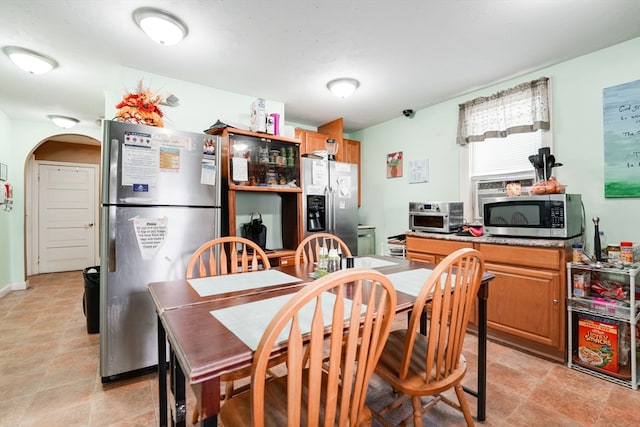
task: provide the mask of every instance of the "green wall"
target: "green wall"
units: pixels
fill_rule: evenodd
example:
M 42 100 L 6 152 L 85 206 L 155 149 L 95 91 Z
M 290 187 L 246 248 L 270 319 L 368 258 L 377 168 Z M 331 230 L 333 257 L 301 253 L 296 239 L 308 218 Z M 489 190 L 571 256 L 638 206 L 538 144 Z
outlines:
M 362 169 L 362 205 L 359 212 L 360 222 L 376 226 L 377 242 L 381 242 L 389 236 L 405 232 L 408 227 L 408 205 L 409 201 L 449 200 L 461 198 L 459 182 L 459 148 L 455 145 L 458 104 L 477 97 L 489 95 L 522 82 L 545 76 L 551 77 L 552 93 L 552 124 L 554 155 L 564 166 L 554 170 L 560 182 L 568 185 L 567 192 L 582 194 L 586 215 L 586 242 L 589 251 L 593 238 L 592 217 L 600 217 L 600 228 L 605 231 L 605 243 L 630 240 L 640 244 L 640 198 L 604 199 L 604 169 L 602 89 L 608 87 L 640 79 L 640 37 L 621 44 L 476 91 L 418 111 L 412 120 L 398 114 L 398 118 L 352 134 L 353 138 L 361 141 Z M 428 158 L 430 170 L 428 183 L 408 184 L 407 160 Z M 387 180 L 385 172 L 385 154 L 403 150 L 405 162 L 404 177 Z
M 0 111 L 0 162 L 8 164 L 9 178 L 14 186 L 14 209 L 10 212 L 0 211 L 0 256 L 0 295 L 11 289 L 21 289 L 26 285 L 25 236 L 25 166 L 34 149 L 48 138 L 62 133 L 84 135 L 102 141 L 102 128 L 96 124 L 91 123 L 86 126 L 82 123 L 71 132 L 63 131 L 45 118 L 41 121 L 25 121 L 11 118 L 7 112 Z M 114 73 L 112 79 L 105 83 L 105 117 L 111 119 L 116 113 L 115 105 L 121 100 L 125 90 L 136 90 L 140 78 L 152 90 L 160 90 L 174 94 L 181 100 L 176 108 L 163 107 L 165 127 L 197 132 L 202 132 L 219 119 L 248 124 L 250 115 L 250 104 L 257 96 L 242 95 L 169 78 L 128 68 L 122 67 Z M 267 112 L 278 112 L 284 119 L 284 103 L 266 100 Z
M 10 266 L 11 264 L 11 252 L 10 237 L 11 221 L 12 217 L 10 212 L 6 211 L 0 206 L 0 295 L 8 290 L 6 288 L 11 282 Z M 0 162 L 9 166 L 11 149 L 10 138 L 10 121 L 7 115 L 0 111 Z M 13 180 L 13 169 L 8 167 L 9 179 Z
M 414 119 L 407 119 L 398 112 L 398 118 L 348 135 L 362 142 L 362 205 L 359 212 L 360 222 L 377 226 L 377 243 L 389 236 L 405 232 L 408 226 L 408 201 L 447 200 L 460 198 L 459 169 L 459 148 L 455 144 L 458 104 L 544 75 L 552 80 L 552 100 L 554 156 L 565 165 L 557 170 L 557 178 L 568 187 L 568 191 L 582 194 L 587 218 L 587 241 L 591 242 L 593 228 L 590 218 L 599 216 L 608 241 L 631 240 L 640 244 L 640 228 L 637 223 L 640 199 L 605 199 L 603 187 L 603 161 L 602 89 L 640 78 L 640 38 L 550 67 L 416 111 Z M 0 111 L 0 162 L 8 165 L 9 179 L 14 186 L 14 211 L 0 213 L 0 293 L 13 286 L 18 287 L 25 282 L 24 205 L 25 191 L 24 184 L 25 164 L 31 153 L 42 141 L 62 132 L 46 119 L 37 122 L 12 119 L 7 112 Z M 154 88 L 174 93 L 180 100 L 180 106 L 174 109 L 166 108 L 166 126 L 186 130 L 201 131 L 219 119 L 248 123 L 250 102 L 256 97 L 227 92 L 122 67 L 105 86 L 105 117 L 111 118 L 125 88 L 135 88 L 140 77 Z M 407 160 L 429 159 L 429 183 L 408 184 Z M 385 155 L 395 151 L 404 151 L 405 172 L 402 178 L 387 179 L 385 172 Z M 72 129 L 75 133 L 102 140 L 100 126 L 91 125 Z M 279 112 L 284 116 L 284 103 L 267 101 L 268 112 Z

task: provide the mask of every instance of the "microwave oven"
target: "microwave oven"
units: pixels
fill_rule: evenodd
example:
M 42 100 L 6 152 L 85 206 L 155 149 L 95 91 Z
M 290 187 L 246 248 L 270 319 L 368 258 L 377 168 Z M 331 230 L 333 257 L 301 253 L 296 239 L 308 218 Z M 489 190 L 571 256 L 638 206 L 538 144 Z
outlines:
M 548 238 L 568 238 L 580 235 L 583 231 L 583 209 L 580 194 L 549 194 L 543 195 L 489 198 L 485 200 L 483 208 L 483 223 L 485 233 L 495 235 Z
M 457 232 L 464 223 L 463 212 L 463 202 L 409 202 L 409 228 L 413 231 L 444 233 L 452 233 Z

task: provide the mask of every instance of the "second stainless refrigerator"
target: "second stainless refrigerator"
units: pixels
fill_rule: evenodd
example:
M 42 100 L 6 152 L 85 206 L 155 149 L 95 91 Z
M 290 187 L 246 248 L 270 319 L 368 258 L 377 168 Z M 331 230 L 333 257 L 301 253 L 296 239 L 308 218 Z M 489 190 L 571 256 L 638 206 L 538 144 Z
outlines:
M 354 164 L 338 162 L 320 158 L 302 157 L 303 219 L 304 237 L 319 232 L 328 232 L 341 238 L 350 249 L 353 255 L 357 255 L 358 223 L 358 167 Z

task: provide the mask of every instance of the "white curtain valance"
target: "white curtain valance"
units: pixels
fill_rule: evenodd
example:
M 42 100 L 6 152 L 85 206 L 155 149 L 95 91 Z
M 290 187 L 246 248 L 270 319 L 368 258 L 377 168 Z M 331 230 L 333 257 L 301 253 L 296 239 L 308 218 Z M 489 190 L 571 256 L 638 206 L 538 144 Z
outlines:
M 550 126 L 548 90 L 548 77 L 542 77 L 536 80 L 522 84 L 487 97 L 480 97 L 459 105 L 459 118 L 457 143 L 461 145 L 490 138 L 502 138 L 514 133 L 534 132 L 540 129 L 549 130 Z

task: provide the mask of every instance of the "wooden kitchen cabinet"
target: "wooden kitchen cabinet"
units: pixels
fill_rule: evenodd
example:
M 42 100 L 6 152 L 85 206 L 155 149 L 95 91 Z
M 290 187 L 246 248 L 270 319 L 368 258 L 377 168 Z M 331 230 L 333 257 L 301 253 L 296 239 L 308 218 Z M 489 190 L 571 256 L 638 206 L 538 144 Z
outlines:
M 251 212 L 238 212 L 238 195 L 260 194 L 278 199 L 281 209 L 282 248 L 275 248 L 266 252 L 273 266 L 290 263 L 298 245 L 302 238 L 302 189 L 300 185 L 300 142 L 279 136 L 251 132 L 238 129 L 228 128 L 221 131 L 216 130 L 209 132 L 221 136 L 221 158 L 220 162 L 222 191 L 222 235 L 234 236 L 239 234 L 240 226 L 237 219 L 238 215 L 253 213 Z M 234 175 L 234 163 L 238 169 Z
M 424 238 L 412 236 L 406 236 L 406 255 L 407 259 L 411 259 L 433 263 L 438 263 L 448 255 L 456 250 L 467 247 L 469 248 L 473 248 L 473 242 L 463 242 Z
M 338 161 L 343 161 L 341 162 L 356 164 L 358 171 L 358 206 L 361 206 L 362 195 L 361 176 L 361 163 L 360 142 L 356 140 L 347 139 L 343 139 L 342 147 L 340 147 L 336 156 Z
M 339 118 L 332 121 L 322 125 L 318 127 L 318 132 L 329 135 L 330 138 L 334 139 L 339 146 L 339 151 L 342 147 L 344 130 L 343 122 L 343 118 Z M 339 161 L 345 161 L 343 160 L 336 159 Z
M 356 140 L 347 139 L 343 139 L 343 143 L 336 156 L 338 161 L 341 161 L 347 163 L 352 163 L 360 165 L 360 142 Z
M 300 154 L 309 154 L 315 151 L 326 151 L 326 140 L 331 137 L 328 134 L 311 131 L 297 128 L 295 131 L 295 135 L 296 139 L 300 141 Z
M 452 240 L 420 237 L 407 235 L 407 258 L 437 263 L 453 251 L 463 247 L 472 247 L 479 250 L 484 256 L 486 270 L 495 275 L 489 286 L 488 313 L 488 336 L 492 339 L 551 360 L 564 362 L 566 355 L 566 320 L 565 316 L 566 278 L 565 265 L 571 246 L 555 247 L 538 247 L 488 243 L 490 237 L 475 238 L 468 240 Z M 477 325 L 474 310 L 471 323 Z
M 342 138 L 342 119 L 340 119 L 318 128 L 319 132 L 316 132 L 298 128 L 295 129 L 295 137 L 300 143 L 300 154 L 309 154 L 315 151 L 326 151 L 326 140 L 330 138 L 335 139 L 338 144 L 338 151 L 336 154 L 336 161 L 356 164 L 358 168 L 358 206 L 360 206 L 362 198 L 360 141 Z M 327 129 L 322 132 L 321 129 Z
M 566 350 L 565 335 L 566 326 L 565 319 L 565 277 L 564 266 L 566 259 L 565 250 L 552 248 L 538 248 L 485 244 L 480 244 L 478 248 L 485 258 L 485 268 L 496 276 L 490 286 L 490 296 L 488 302 L 488 326 L 494 339 L 510 343 L 537 354 L 564 363 Z

